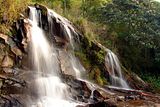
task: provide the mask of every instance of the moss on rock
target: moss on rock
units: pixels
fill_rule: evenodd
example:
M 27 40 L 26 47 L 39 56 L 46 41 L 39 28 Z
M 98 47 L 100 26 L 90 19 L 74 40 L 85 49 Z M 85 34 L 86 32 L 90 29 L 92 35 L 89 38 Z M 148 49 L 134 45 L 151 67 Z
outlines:
M 108 84 L 108 79 L 109 81 L 108 75 L 106 71 L 105 64 L 105 58 L 106 52 L 103 48 L 99 47 L 100 46 L 95 43 L 97 42 L 95 42 L 89 38 L 90 37 L 80 35 L 80 39 L 81 51 L 77 52 L 76 53 L 76 57 L 77 55 L 86 69 L 87 69 L 88 73 L 88 77 L 93 80 L 100 85 L 104 85 Z

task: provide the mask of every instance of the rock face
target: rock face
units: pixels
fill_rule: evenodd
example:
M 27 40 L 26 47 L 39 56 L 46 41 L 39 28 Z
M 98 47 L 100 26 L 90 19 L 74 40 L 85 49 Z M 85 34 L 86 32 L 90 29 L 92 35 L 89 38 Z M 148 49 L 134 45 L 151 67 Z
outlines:
M 22 56 L 22 51 L 16 46 L 14 47 L 12 47 L 11 50 L 16 56 Z
M 17 26 L 15 26 L 12 28 L 16 31 L 14 35 L 10 36 L 3 34 L 0 33 L 0 106 L 3 107 L 21 107 L 23 106 L 21 102 L 19 100 L 20 96 L 23 96 L 20 94 L 23 94 L 25 89 L 26 84 L 25 83 L 21 77 L 16 77 L 21 73 L 23 73 L 15 68 L 19 67 L 19 69 L 23 69 L 21 67 L 21 62 L 23 55 L 25 55 L 24 51 L 24 47 L 21 42 L 22 42 L 22 32 L 18 31 L 22 31 L 22 27 L 20 25 L 20 21 L 18 25 L 18 21 L 17 23 Z M 22 26 L 22 22 L 21 24 Z
M 22 107 L 23 105 L 17 100 L 15 96 L 9 96 L 11 97 L 6 96 L 2 96 L 1 98 L 0 96 L 0 106 L 3 107 Z
M 6 44 L 7 43 L 8 45 L 8 38 L 10 37 L 6 36 L 8 35 L 0 34 L 0 38 L 4 40 Z
M 5 68 L 5 67 L 8 68 L 9 68 L 13 67 L 14 63 L 13 59 L 9 56 L 7 55 L 5 56 L 4 56 L 1 66 Z
M 71 65 L 70 58 L 70 57 L 67 51 L 63 50 L 60 50 L 59 53 L 59 59 L 62 73 L 68 75 L 76 76 L 75 72 L 73 71 L 74 69 L 69 65 Z

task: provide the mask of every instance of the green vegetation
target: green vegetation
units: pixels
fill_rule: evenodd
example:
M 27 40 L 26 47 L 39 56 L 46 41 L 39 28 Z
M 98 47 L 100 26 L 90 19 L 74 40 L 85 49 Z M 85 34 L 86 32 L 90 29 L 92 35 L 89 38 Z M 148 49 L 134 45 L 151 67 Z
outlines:
M 97 14 L 98 14 L 101 20 L 100 21 L 101 23 L 105 23 L 106 24 L 110 27 L 109 31 L 115 32 L 117 36 L 117 39 L 116 46 L 122 59 L 122 60 L 126 67 L 131 68 L 132 71 L 139 71 L 143 72 L 145 71 L 158 73 L 159 69 L 160 70 L 159 66 L 154 66 L 160 64 L 159 58 L 160 40 L 160 32 L 159 27 L 160 29 L 160 23 L 159 19 L 160 15 L 159 12 L 160 12 L 159 8 L 160 4 L 149 0 L 147 1 L 142 1 L 144 0 L 139 1 L 121 0 L 122 1 L 117 0 L 113 0 L 113 2 L 100 9 Z
M 107 80 L 104 76 L 103 74 L 105 71 L 101 68 L 105 68 L 102 66 L 104 66 L 104 62 L 105 52 L 101 50 L 97 49 L 99 50 L 93 49 L 91 52 L 91 48 L 93 48 L 93 47 L 93 43 L 91 43 L 92 45 L 87 45 L 85 46 L 89 46 L 85 48 L 87 49 L 83 49 L 84 48 L 83 45 L 85 45 L 85 44 L 84 42 L 82 46 L 82 50 L 80 51 L 76 51 L 75 54 L 80 60 L 84 67 L 86 68 L 88 76 L 89 79 L 93 80 L 100 85 L 104 85 L 108 84 Z
M 140 75 L 141 74 L 147 74 L 143 76 L 141 77 L 145 77 L 145 80 L 150 81 L 157 89 L 160 85 L 158 76 L 157 75 L 159 76 L 160 66 L 159 54 L 160 44 L 160 19 L 159 21 L 160 15 L 160 3 L 149 0 L 133 1 L 135 0 L 120 0 L 122 1 L 117 0 L 113 0 L 112 2 L 101 8 L 97 11 L 97 17 L 99 22 L 108 25 L 109 29 L 109 31 L 114 33 L 116 38 L 114 39 L 115 41 L 115 46 L 118 51 L 121 61 L 126 68 L 130 69 Z
M 0 11 L 0 24 L 1 22 L 0 27 L 0 33 L 9 34 L 10 34 L 10 31 L 12 26 L 15 21 L 19 18 L 21 12 L 22 13 L 26 8 L 27 5 L 28 7 L 29 0 L 0 0 L 0 8 L 1 6 Z
M 159 89 L 160 85 L 160 77 L 152 74 L 145 74 L 141 75 L 141 78 L 146 81 L 153 86 L 153 88 Z

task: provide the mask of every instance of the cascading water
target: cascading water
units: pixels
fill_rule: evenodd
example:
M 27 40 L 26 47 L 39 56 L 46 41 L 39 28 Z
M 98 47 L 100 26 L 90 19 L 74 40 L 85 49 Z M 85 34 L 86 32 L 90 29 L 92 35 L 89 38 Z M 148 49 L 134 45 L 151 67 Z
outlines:
M 69 94 L 68 96 L 67 85 L 63 83 L 59 77 L 59 74 L 63 68 L 62 65 L 67 67 L 63 67 L 65 68 L 72 68 L 70 69 L 66 69 L 63 71 L 73 71 L 76 77 L 80 79 L 80 72 L 85 70 L 84 68 L 74 54 L 75 45 L 74 43 L 73 34 L 77 36 L 76 32 L 68 20 L 55 13 L 55 12 L 49 9 L 48 10 L 48 16 L 49 30 L 50 36 L 54 36 L 52 37 L 58 36 L 53 33 L 55 33 L 54 29 L 54 23 L 52 18 L 56 19 L 56 23 L 60 24 L 63 36 L 67 36 L 64 38 L 68 38 L 69 43 L 66 50 L 61 48 L 59 48 L 49 44 L 46 38 L 45 39 L 46 36 L 43 30 L 41 29 L 42 25 L 40 12 L 36 10 L 37 9 L 33 7 L 29 7 L 30 9 L 30 18 L 29 20 L 32 26 L 30 30 L 31 36 L 32 57 L 32 61 L 33 67 L 36 72 L 36 76 L 35 83 L 38 95 L 38 100 L 30 105 L 33 107 L 74 107 L 78 104 L 77 103 L 71 102 L 68 100 Z M 108 53 L 105 58 L 106 62 L 106 66 L 110 72 L 112 80 L 112 84 L 113 86 L 117 86 L 125 88 L 129 88 L 129 87 L 123 78 L 121 72 L 118 59 L 117 56 L 110 51 L 108 51 Z M 90 99 L 94 98 L 93 97 L 93 93 L 95 89 L 94 90 L 93 86 L 90 87 L 91 93 Z M 64 60 L 64 63 L 60 62 Z M 63 56 L 61 59 L 59 57 Z M 38 27 L 39 24 L 40 27 Z
M 74 48 L 74 44 L 75 46 L 74 41 L 72 36 L 73 32 L 76 36 L 76 33 L 74 29 L 71 25 L 69 21 L 65 18 L 64 18 L 57 14 L 53 11 L 49 9 L 48 8 L 48 13 L 49 15 L 47 16 L 52 16 L 56 19 L 57 23 L 61 23 L 61 26 L 63 26 L 63 31 L 65 31 L 65 36 L 68 36 L 65 38 L 69 38 L 69 44 L 71 48 L 70 47 L 70 51 L 69 49 L 66 54 L 70 57 L 69 60 L 73 70 L 75 73 L 77 78 L 81 77 L 80 76 L 80 71 L 85 71 L 83 67 L 80 63 L 75 56 L 72 51 L 74 51 L 75 47 Z M 120 64 L 119 66 L 119 61 L 117 57 L 114 53 L 107 49 L 108 52 L 105 59 L 106 61 L 106 65 L 108 69 L 108 71 L 110 71 L 112 81 L 112 85 L 114 86 L 118 86 L 124 88 L 129 88 L 128 84 L 127 83 L 123 78 L 121 71 Z M 52 28 L 53 27 L 49 28 L 52 29 Z
M 32 60 L 33 67 L 37 75 L 35 82 L 36 87 L 38 92 L 37 92 L 39 97 L 37 101 L 33 104 L 29 106 L 36 107 L 74 107 L 78 104 L 70 102 L 69 102 L 67 98 L 68 97 L 67 86 L 63 83 L 61 81 L 58 75 L 60 71 L 59 64 L 57 56 L 57 52 L 54 46 L 49 45 L 49 44 L 42 29 L 38 27 L 38 15 L 35 7 L 29 7 L 30 9 L 30 19 L 29 19 L 32 26 L 30 30 L 31 34 L 31 44 L 32 52 L 31 54 L 33 55 Z
M 120 63 L 117 56 L 111 51 L 111 50 L 107 49 L 106 48 L 107 54 L 105 57 L 105 64 L 107 69 L 110 74 L 111 78 L 112 86 L 114 86 L 118 87 L 125 88 L 129 89 L 129 85 L 127 83 L 123 78 L 121 70 Z
M 77 35 L 76 31 L 74 29 L 71 25 L 69 21 L 65 18 L 59 15 L 52 10 L 48 9 L 48 20 L 50 24 L 51 22 L 50 27 L 51 28 L 49 28 L 51 32 L 51 34 L 53 34 L 52 29 L 53 31 L 53 23 L 51 19 L 51 17 L 53 17 L 57 20 L 55 21 L 61 25 L 61 29 L 64 31 L 62 31 L 66 37 L 67 38 L 69 39 L 68 49 L 67 52 L 61 51 L 58 52 L 62 54 L 63 54 L 63 57 L 65 53 L 66 57 L 69 57 L 67 61 L 64 63 L 67 63 L 63 66 L 67 65 L 68 62 L 69 64 L 71 69 L 69 70 L 73 72 L 71 73 L 75 72 L 74 73 L 73 75 L 74 75 L 78 78 L 82 77 L 81 76 L 81 74 L 84 70 L 85 71 L 84 67 L 81 65 L 79 61 L 74 54 L 74 48 L 75 50 L 74 44 L 75 46 L 73 36 L 73 32 L 75 36 L 76 35 Z M 63 59 L 64 61 L 64 58 Z

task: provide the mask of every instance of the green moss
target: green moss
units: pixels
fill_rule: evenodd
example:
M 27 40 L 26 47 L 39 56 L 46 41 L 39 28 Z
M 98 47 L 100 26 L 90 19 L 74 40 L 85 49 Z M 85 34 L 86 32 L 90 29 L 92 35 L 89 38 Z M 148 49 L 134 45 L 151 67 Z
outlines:
M 92 39 L 85 35 L 86 36 L 81 37 L 81 52 L 76 52 L 76 56 L 78 56 L 83 64 L 87 70 L 89 75 L 89 79 L 93 80 L 100 85 L 108 84 L 105 75 L 104 75 L 106 71 L 105 70 L 105 64 L 104 66 L 106 52 L 94 42 L 93 41 Z
M 5 24 L 0 24 L 0 33 L 1 33 L 8 35 L 6 34 L 10 33 L 10 31 L 11 27 Z
M 104 85 L 103 80 L 99 75 L 96 79 L 97 83 L 102 86 Z
M 84 42 L 84 46 L 85 44 L 88 50 L 91 46 L 92 48 L 92 40 L 88 37 L 90 36 L 85 36 L 83 40 L 84 40 L 83 44 Z
M 96 53 L 97 59 L 99 64 L 100 63 L 104 63 L 105 59 L 104 61 L 106 52 L 105 51 L 101 49 L 100 51 Z
M 89 79 L 94 80 L 97 84 L 102 85 L 103 85 L 103 81 L 101 77 L 101 73 L 99 69 L 99 68 L 94 66 L 93 70 L 89 72 Z
M 42 15 L 47 16 L 47 12 L 48 14 L 47 9 L 45 6 L 41 5 L 40 4 L 41 10 Z
M 9 35 L 7 34 L 12 35 L 10 30 L 12 29 L 12 26 L 15 21 L 20 18 L 20 13 L 24 12 L 24 11 L 27 7 L 29 2 L 31 1 L 29 0 L 5 0 L 5 2 L 2 0 L 0 0 L 0 23 L 1 23 L 0 26 L 0 33 L 2 33 L 7 35 Z
M 89 69 L 91 65 L 90 64 L 89 60 L 86 58 L 86 54 L 85 54 L 81 51 L 75 51 L 75 55 L 79 58 L 81 62 L 86 69 Z
M 89 58 L 91 57 L 87 57 L 87 55 L 88 54 L 84 53 L 85 49 L 81 49 L 84 51 L 76 51 L 75 54 L 80 60 L 85 68 L 86 68 L 88 76 L 89 79 L 94 81 L 98 84 L 101 85 L 108 84 L 107 81 L 104 76 L 100 68 L 102 67 L 98 65 L 102 64 L 100 63 L 104 63 L 104 52 L 105 51 L 101 50 L 98 52 L 97 53 L 94 49 L 93 51 L 95 52 L 94 56 L 95 55 L 94 57 L 96 57 L 97 63 L 93 63 L 92 60 L 94 60 Z M 100 64 L 97 64 L 98 63 Z

